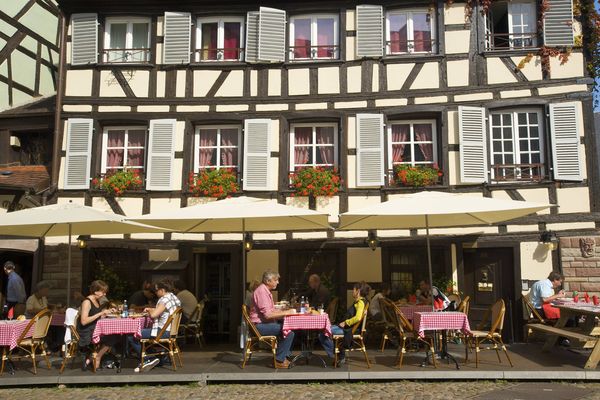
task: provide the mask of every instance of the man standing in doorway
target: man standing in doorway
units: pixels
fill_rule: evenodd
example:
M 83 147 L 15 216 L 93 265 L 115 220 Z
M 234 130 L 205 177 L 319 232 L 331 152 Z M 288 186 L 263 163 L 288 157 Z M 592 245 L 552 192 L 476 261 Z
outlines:
M 12 261 L 8 261 L 4 263 L 4 271 L 8 278 L 7 290 L 6 297 L 6 301 L 9 309 L 14 307 L 18 305 L 24 309 L 26 298 L 26 293 L 24 283 L 22 279 L 15 271 L 15 265 Z M 18 315 L 17 311 L 19 310 L 15 309 L 15 316 Z

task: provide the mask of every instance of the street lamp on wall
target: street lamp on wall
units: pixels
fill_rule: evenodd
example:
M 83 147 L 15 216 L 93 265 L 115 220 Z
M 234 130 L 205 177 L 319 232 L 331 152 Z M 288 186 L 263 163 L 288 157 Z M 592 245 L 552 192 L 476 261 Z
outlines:
M 246 233 L 244 236 L 244 250 L 247 251 L 251 251 L 253 247 L 253 241 L 252 236 L 250 233 Z
M 551 251 L 555 250 L 558 246 L 558 239 L 555 233 L 549 230 L 541 233 L 540 238 L 540 242 L 544 244 L 547 248 L 550 252 Z
M 366 239 L 366 243 L 369 248 L 373 251 L 375 251 L 379 244 L 379 240 L 377 239 L 376 232 L 372 230 L 368 232 L 368 238 Z

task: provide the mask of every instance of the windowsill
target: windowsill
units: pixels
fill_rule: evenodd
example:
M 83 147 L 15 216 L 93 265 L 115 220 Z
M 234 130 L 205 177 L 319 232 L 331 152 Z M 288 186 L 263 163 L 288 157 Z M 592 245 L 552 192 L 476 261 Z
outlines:
M 97 65 L 96 63 L 97 67 L 103 68 L 126 67 L 142 68 L 146 68 L 150 69 L 155 67 L 157 65 L 149 62 L 99 62 Z M 90 65 L 94 65 L 95 64 L 90 64 Z
M 430 190 L 447 189 L 449 186 L 442 184 L 437 185 L 423 186 L 418 187 L 408 186 L 393 186 L 389 185 L 381 188 L 381 190 L 387 193 L 407 192 L 411 192 L 417 190 L 419 191 L 424 190 Z
M 300 60 L 289 60 L 282 64 L 286 67 L 291 66 L 304 66 L 313 64 L 324 65 L 339 65 L 344 63 L 344 60 L 336 59 L 304 59 Z
M 196 61 L 190 62 L 189 66 L 193 68 L 204 67 L 214 67 L 218 68 L 226 66 L 244 66 L 249 64 L 242 60 L 226 60 L 222 61 Z
M 534 47 L 530 48 L 522 49 L 524 48 L 514 49 L 508 49 L 490 50 L 486 50 L 481 53 L 482 56 L 487 57 L 504 57 L 521 56 L 525 56 L 531 53 L 535 53 L 539 51 L 540 47 Z
M 127 190 L 123 192 L 121 196 L 117 196 L 120 197 L 124 197 L 133 195 L 134 196 L 144 195 L 151 192 L 145 189 L 138 189 L 136 190 Z M 98 189 L 91 188 L 87 190 L 91 196 L 113 197 L 117 197 L 115 196 L 111 196 L 107 191 Z
M 382 58 L 384 64 L 402 60 L 403 61 L 409 61 L 436 60 L 440 60 L 446 57 L 442 54 L 436 53 L 437 54 L 427 53 L 411 53 L 409 54 L 399 54 L 387 55 Z

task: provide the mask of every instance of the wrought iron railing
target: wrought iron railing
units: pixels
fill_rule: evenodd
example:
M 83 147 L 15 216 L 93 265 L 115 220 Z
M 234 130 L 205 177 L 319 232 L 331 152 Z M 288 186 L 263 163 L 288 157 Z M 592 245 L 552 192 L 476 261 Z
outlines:
M 491 180 L 494 182 L 519 181 L 539 182 L 545 179 L 545 164 L 541 163 L 533 163 L 529 164 L 492 164 L 492 176 Z
M 486 34 L 486 50 L 500 50 L 521 49 L 534 48 L 538 46 L 538 32 L 532 32 L 530 33 L 504 33 Z
M 307 45 L 309 46 L 289 46 L 290 58 L 294 60 L 322 59 L 339 59 L 339 45 L 321 45 L 313 46 Z M 322 55 L 324 53 L 327 55 Z
M 432 53 L 436 51 L 436 41 L 433 39 L 423 39 L 419 40 L 394 40 L 386 41 L 387 54 L 391 55 L 413 53 Z
M 111 63 L 133 63 L 137 62 L 142 63 L 146 63 L 150 61 L 150 48 L 127 48 L 123 49 L 103 49 L 104 58 L 104 62 Z
M 199 61 L 239 61 L 243 59 L 244 53 L 245 48 L 206 48 L 202 49 L 197 49 L 196 51 L 199 55 Z

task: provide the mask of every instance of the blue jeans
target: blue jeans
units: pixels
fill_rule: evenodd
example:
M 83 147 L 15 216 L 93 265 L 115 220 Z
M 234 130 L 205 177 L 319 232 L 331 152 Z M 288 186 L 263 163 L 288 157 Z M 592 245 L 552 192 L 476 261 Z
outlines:
M 329 357 L 334 358 L 334 346 L 332 338 L 328 337 L 323 333 L 319 333 L 319 341 Z M 344 330 L 337 325 L 332 325 L 331 328 L 332 335 L 344 335 Z M 345 351 L 342 347 L 340 355 L 340 359 L 343 359 L 345 356 Z
M 127 343 L 130 349 L 133 349 L 136 354 L 141 355 L 141 345 L 140 341 L 132 336 L 127 336 Z M 141 339 L 148 339 L 156 336 L 151 335 L 152 329 L 150 328 L 146 328 L 141 330 Z M 168 338 L 170 335 L 170 331 L 166 331 L 161 338 Z
M 288 336 L 284 338 L 282 336 L 282 322 L 271 322 L 269 323 L 257 323 L 256 327 L 260 334 L 266 336 L 278 336 L 278 344 L 276 354 L 276 360 L 279 362 L 284 362 L 287 356 L 291 354 L 291 347 L 292 347 L 295 334 L 293 331 L 289 332 Z

